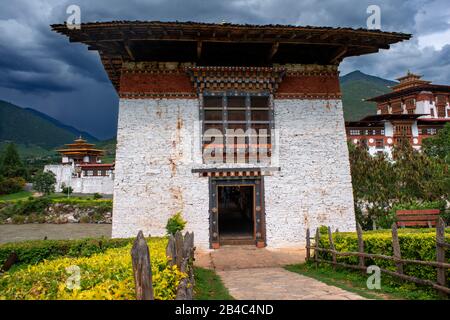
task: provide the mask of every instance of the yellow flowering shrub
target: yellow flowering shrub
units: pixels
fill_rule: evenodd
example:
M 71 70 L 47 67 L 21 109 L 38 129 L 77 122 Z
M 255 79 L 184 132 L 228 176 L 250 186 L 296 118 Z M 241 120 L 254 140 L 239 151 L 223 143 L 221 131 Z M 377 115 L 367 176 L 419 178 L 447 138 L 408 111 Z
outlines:
M 32 265 L 4 275 L 0 277 L 0 299 L 57 299 L 70 300 L 77 299 L 90 300 L 135 299 L 134 282 L 131 260 L 131 243 L 127 247 L 110 249 L 103 253 L 95 254 L 89 257 L 71 258 L 66 257 L 53 260 L 48 260 L 36 265 Z M 148 243 L 150 249 L 155 299 L 162 300 L 174 299 L 176 295 L 176 289 L 179 283 L 186 275 L 178 270 L 176 266 L 170 267 L 166 254 L 167 238 L 151 238 Z M 79 266 L 79 288 L 73 286 L 76 274 L 66 269 L 72 266 Z

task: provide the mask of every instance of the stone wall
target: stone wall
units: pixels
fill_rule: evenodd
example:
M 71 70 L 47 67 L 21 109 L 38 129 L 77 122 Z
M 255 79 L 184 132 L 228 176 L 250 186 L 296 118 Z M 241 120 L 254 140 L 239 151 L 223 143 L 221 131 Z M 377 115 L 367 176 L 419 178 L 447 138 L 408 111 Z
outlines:
M 167 219 L 176 212 L 181 211 L 188 222 L 186 229 L 195 233 L 195 242 L 197 247 L 209 247 L 209 205 L 208 180 L 200 178 L 191 172 L 192 166 L 192 152 L 195 148 L 194 143 L 195 122 L 199 119 L 198 101 L 194 99 L 120 99 L 116 157 L 112 237 L 134 237 L 141 229 L 145 235 L 164 236 Z
M 195 136 L 199 129 L 196 124 L 199 118 L 198 101 L 194 99 L 120 99 L 114 192 L 113 237 L 132 237 L 141 229 L 147 235 L 160 236 L 165 234 L 165 227 L 168 217 L 180 210 L 188 223 L 186 229 L 195 233 L 197 248 L 209 248 L 209 208 L 208 179 L 191 172 L 193 168 L 207 167 L 198 163 L 198 155 L 192 152 L 199 149 Z M 343 231 L 355 229 L 351 180 L 341 100 L 319 100 L 275 99 L 275 124 L 280 136 L 280 153 L 278 165 L 281 171 L 265 177 L 265 200 L 267 241 L 268 247 L 279 247 L 305 245 L 306 227 L 314 228 L 326 224 Z
M 304 245 L 307 227 L 314 229 L 321 225 L 330 225 L 334 231 L 337 227 L 340 231 L 350 231 L 355 230 L 355 221 L 349 160 L 343 116 L 343 108 L 340 100 L 294 100 L 275 100 L 275 126 L 279 131 L 279 164 L 281 171 L 265 178 L 265 191 L 267 246 L 272 247 L 283 247 Z
M 74 193 L 82 193 L 91 194 L 95 193 L 104 194 L 113 194 L 114 176 L 95 176 L 73 177 L 72 174 L 74 170 L 71 165 L 47 165 L 44 167 L 44 171 L 50 171 L 54 173 L 57 181 L 55 187 L 56 192 L 62 192 L 62 183 L 66 186 L 71 186 Z

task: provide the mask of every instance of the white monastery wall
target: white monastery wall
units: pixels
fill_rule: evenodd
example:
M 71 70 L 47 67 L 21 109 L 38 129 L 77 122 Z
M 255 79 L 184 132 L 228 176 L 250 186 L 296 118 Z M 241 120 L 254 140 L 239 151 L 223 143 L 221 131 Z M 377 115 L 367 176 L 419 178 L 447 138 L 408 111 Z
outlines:
M 355 221 L 349 160 L 345 129 L 343 118 L 343 108 L 340 100 L 275 100 L 275 126 L 279 131 L 280 138 L 279 145 L 279 164 L 281 171 L 264 179 L 265 191 L 267 246 L 272 247 L 283 247 L 305 245 L 306 230 L 308 227 L 314 231 L 317 226 L 324 225 L 331 226 L 333 231 L 337 228 L 341 231 L 355 231 Z
M 209 200 L 208 179 L 190 171 L 195 168 L 212 166 L 192 162 L 193 150 L 200 151 L 193 135 L 200 129 L 196 125 L 199 118 L 198 100 L 192 99 L 120 99 L 114 190 L 113 237 L 133 237 L 141 229 L 145 235 L 164 236 L 167 219 L 180 210 L 188 222 L 186 229 L 195 233 L 197 248 L 209 248 Z M 269 247 L 304 245 L 307 227 L 313 228 L 325 224 L 343 231 L 355 229 L 351 180 L 341 100 L 324 101 L 314 100 L 275 100 L 275 124 L 280 130 L 280 171 L 264 178 L 267 242 Z
M 66 186 L 71 186 L 74 193 L 84 193 L 93 194 L 91 193 L 109 194 L 107 195 L 113 194 L 114 180 L 114 175 L 109 177 L 105 176 L 73 177 L 72 174 L 74 170 L 73 165 L 63 165 L 47 165 L 44 167 L 44 171 L 50 171 L 54 173 L 57 181 L 55 187 L 55 192 L 60 192 L 62 191 L 61 187 L 63 183 Z
M 202 178 L 191 172 L 192 167 L 191 158 L 192 150 L 199 147 L 194 145 L 195 124 L 199 118 L 198 99 L 150 99 L 146 100 L 120 99 L 119 112 L 115 174 L 113 220 L 112 237 L 134 237 L 140 229 L 145 235 L 164 236 L 166 223 L 169 217 L 181 210 L 184 217 L 187 222 L 186 231 L 194 231 L 196 246 L 209 248 L 209 199 L 208 178 Z

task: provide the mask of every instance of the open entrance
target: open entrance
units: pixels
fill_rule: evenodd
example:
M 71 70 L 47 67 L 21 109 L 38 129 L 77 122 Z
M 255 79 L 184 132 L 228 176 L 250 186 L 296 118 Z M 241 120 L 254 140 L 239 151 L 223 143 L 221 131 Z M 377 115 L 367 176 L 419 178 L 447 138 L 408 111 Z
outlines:
M 217 249 L 222 245 L 255 245 L 260 248 L 265 246 L 265 226 L 263 177 L 235 178 L 229 178 L 225 179 L 221 178 L 215 179 L 211 177 L 209 181 L 210 193 L 209 214 L 211 248 Z
M 250 244 L 254 242 L 254 227 L 254 198 L 255 189 L 253 185 L 236 185 L 222 186 L 218 185 L 218 218 L 220 243 L 225 244 L 243 243 L 247 240 Z

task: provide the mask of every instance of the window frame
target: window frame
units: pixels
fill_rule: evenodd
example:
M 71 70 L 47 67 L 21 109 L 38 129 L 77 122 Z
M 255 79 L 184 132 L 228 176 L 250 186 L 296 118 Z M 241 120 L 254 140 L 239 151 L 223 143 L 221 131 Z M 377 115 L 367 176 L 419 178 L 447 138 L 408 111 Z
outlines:
M 229 125 L 235 125 L 244 124 L 245 132 L 253 126 L 251 125 L 267 125 L 269 131 L 267 137 L 272 151 L 275 142 L 274 135 L 275 124 L 274 117 L 274 101 L 273 96 L 270 92 L 264 91 L 260 92 L 242 91 L 224 91 L 216 92 L 204 91 L 200 100 L 200 110 L 199 114 L 201 123 L 201 150 L 204 150 L 204 146 L 203 139 L 205 131 L 207 125 L 221 125 L 221 131 L 224 135 L 224 145 L 226 142 L 226 129 L 229 129 Z M 222 97 L 222 103 L 221 108 L 222 116 L 222 120 L 205 120 L 205 112 L 208 110 L 219 109 L 217 108 L 209 108 L 205 107 L 205 99 L 210 97 Z M 245 97 L 245 108 L 228 108 L 228 99 L 233 97 Z M 228 112 L 231 110 L 245 110 L 245 121 L 234 121 L 228 119 Z M 268 114 L 268 120 L 261 121 L 257 120 L 252 120 L 252 110 L 257 111 L 262 111 L 267 110 Z M 251 99 L 260 97 L 266 98 L 268 102 L 266 107 L 256 107 L 252 108 Z M 249 137 L 245 136 L 245 143 L 246 147 L 245 153 L 247 154 L 249 150 Z M 226 155 L 226 146 L 223 151 Z M 246 164 L 248 160 L 246 156 Z

